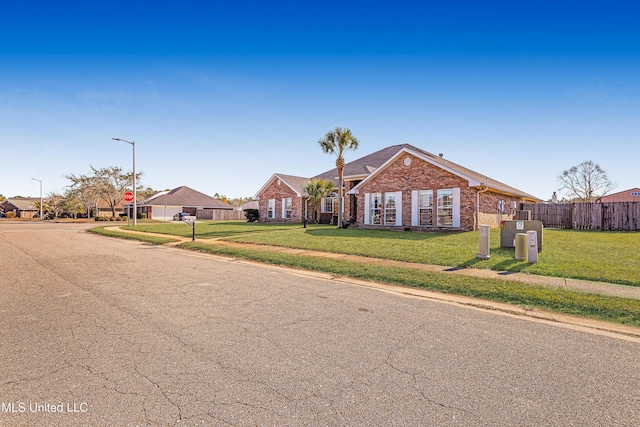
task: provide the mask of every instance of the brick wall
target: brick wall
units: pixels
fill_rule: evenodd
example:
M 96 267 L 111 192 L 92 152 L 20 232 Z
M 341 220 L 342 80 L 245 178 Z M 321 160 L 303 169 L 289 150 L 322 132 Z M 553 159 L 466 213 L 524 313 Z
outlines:
M 259 222 L 301 222 L 304 214 L 304 205 L 302 197 L 297 197 L 295 192 L 287 185 L 276 178 L 259 196 Z M 282 219 L 282 199 L 292 197 L 292 213 L 290 219 Z M 275 199 L 275 214 L 273 219 L 267 218 L 268 199 Z
M 432 190 L 434 198 L 433 224 L 437 224 L 437 189 L 460 188 L 460 230 L 474 230 L 476 225 L 476 189 L 468 187 L 468 181 L 412 155 L 406 154 L 395 160 L 384 172 L 377 176 L 360 188 L 357 197 L 357 218 L 356 225 L 364 226 L 364 193 L 380 193 L 402 191 L 402 226 L 374 226 L 378 228 L 399 229 L 409 228 L 417 230 L 433 230 L 438 229 L 435 225 L 431 227 L 411 227 L 412 210 L 411 197 L 412 190 Z M 492 216 L 496 218 L 493 226 L 497 226 L 498 218 L 498 200 L 505 200 L 505 217 L 510 215 L 512 207 L 511 202 L 518 199 L 490 192 L 480 193 L 480 214 L 481 221 Z M 404 162 L 405 158 L 411 158 L 411 163 L 407 166 Z M 442 230 L 450 230 L 450 227 L 443 227 Z

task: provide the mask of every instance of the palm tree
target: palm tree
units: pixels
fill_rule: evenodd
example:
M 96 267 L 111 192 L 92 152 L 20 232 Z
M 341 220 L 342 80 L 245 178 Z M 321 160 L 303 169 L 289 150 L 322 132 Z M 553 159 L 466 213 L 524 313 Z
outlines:
M 314 211 L 315 223 L 319 223 L 318 222 L 320 216 L 319 213 L 321 204 L 321 200 L 332 192 L 334 186 L 332 180 L 318 179 L 313 179 L 305 183 L 304 190 L 308 197 L 310 202 L 314 207 Z
M 338 171 L 339 182 L 338 215 L 338 227 L 342 228 L 343 194 L 343 173 L 345 162 L 343 155 L 344 151 L 350 149 L 354 150 L 358 148 L 359 141 L 352 134 L 349 128 L 343 128 L 337 127 L 332 131 L 327 132 L 324 138 L 318 141 L 324 153 L 331 153 L 337 155 L 336 163 L 336 167 Z

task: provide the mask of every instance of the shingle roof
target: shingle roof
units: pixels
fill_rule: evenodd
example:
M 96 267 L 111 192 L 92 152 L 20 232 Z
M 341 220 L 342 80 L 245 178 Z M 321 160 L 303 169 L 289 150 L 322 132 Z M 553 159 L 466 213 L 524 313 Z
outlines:
M 275 174 L 283 181 L 289 186 L 300 194 L 304 194 L 304 188 L 305 184 L 309 181 L 309 178 L 282 174 Z
M 356 176 L 364 178 L 369 176 L 395 156 L 402 151 L 410 151 L 428 161 L 467 179 L 478 182 L 478 186 L 485 186 L 494 190 L 533 200 L 540 200 L 539 198 L 503 183 L 488 177 L 484 174 L 477 172 L 443 158 L 439 156 L 416 147 L 409 144 L 401 144 L 385 148 L 353 161 L 346 164 L 343 173 L 345 177 Z M 313 177 L 332 180 L 337 184 L 337 167 Z
M 279 179 L 298 194 L 299 197 L 305 194 L 304 187 L 309 178 L 276 173 L 270 177 L 270 178 L 256 194 L 256 195 L 253 197 L 257 199 L 262 192 L 276 179 Z
M 353 176 L 367 176 L 386 162 L 408 144 L 401 144 L 388 147 L 353 161 L 346 164 L 342 175 L 346 177 Z M 326 179 L 333 180 L 337 184 L 338 171 L 336 167 L 330 170 L 315 176 L 312 178 Z
M 438 156 L 405 143 L 403 148 L 413 151 L 416 151 L 420 153 L 431 161 L 445 168 L 449 168 L 467 178 L 478 182 L 480 186 L 485 186 L 491 189 L 521 197 L 540 201 L 541 199 L 489 177 L 484 174 L 477 172 Z
M 22 211 L 36 210 L 36 203 L 40 204 L 40 198 L 16 197 L 12 198 L 6 199 L 6 202 L 10 203 L 18 209 Z
M 147 200 L 142 201 L 139 205 L 141 206 L 148 205 L 165 205 L 187 207 L 209 208 L 222 209 L 234 209 L 231 205 L 185 186 L 181 186 L 174 189 L 159 196 L 153 195 Z

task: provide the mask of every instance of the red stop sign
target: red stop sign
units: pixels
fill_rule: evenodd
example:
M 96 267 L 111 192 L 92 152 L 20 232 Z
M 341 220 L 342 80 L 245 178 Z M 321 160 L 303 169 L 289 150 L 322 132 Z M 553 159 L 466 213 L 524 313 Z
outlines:
M 128 202 L 132 202 L 134 198 L 134 194 L 132 192 L 128 191 L 126 192 L 125 192 L 123 196 L 124 200 L 124 201 Z

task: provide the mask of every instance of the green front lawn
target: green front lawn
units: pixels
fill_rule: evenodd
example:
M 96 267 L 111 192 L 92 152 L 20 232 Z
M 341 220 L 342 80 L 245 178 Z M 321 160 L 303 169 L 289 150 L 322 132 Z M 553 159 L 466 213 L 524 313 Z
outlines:
M 293 223 L 285 224 L 277 224 L 252 223 L 237 221 L 196 221 L 196 238 L 201 238 L 206 239 L 224 237 L 247 233 L 268 232 L 297 229 L 302 229 L 302 225 Z M 192 237 L 192 230 L 190 226 L 180 221 L 175 222 L 155 222 L 151 224 L 139 224 L 136 226 L 123 226 L 122 228 L 126 230 L 132 230 L 144 232 L 163 234 L 185 237 Z
M 514 250 L 499 248 L 499 230 L 491 229 L 491 260 L 480 260 L 475 257 L 478 252 L 478 232 L 444 233 L 426 233 L 355 229 L 341 229 L 325 226 L 311 226 L 306 229 L 298 228 L 285 232 L 238 236 L 228 239 L 236 241 L 349 254 L 411 262 L 450 266 L 478 268 L 600 281 L 640 286 L 640 258 L 637 253 L 640 246 L 640 233 L 561 230 L 543 230 L 543 249 L 536 264 L 514 260 Z
M 305 229 L 299 224 L 276 224 L 250 223 L 239 221 L 198 221 L 196 225 L 196 239 L 221 238 L 234 241 L 366 256 L 370 257 L 439 265 L 487 269 L 608 282 L 640 286 L 640 258 L 637 254 L 640 247 L 640 233 L 563 230 L 545 229 L 543 247 L 538 263 L 534 264 L 514 260 L 514 249 L 499 248 L 500 231 L 496 229 L 491 229 L 491 259 L 478 261 L 478 232 L 413 232 L 357 229 L 339 229 L 334 226 L 316 225 L 311 224 Z M 180 236 L 191 237 L 191 229 L 186 223 L 143 223 L 135 227 L 124 225 L 124 229 Z

